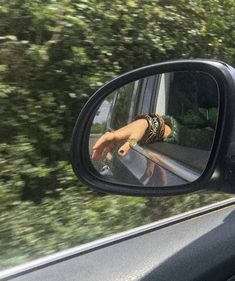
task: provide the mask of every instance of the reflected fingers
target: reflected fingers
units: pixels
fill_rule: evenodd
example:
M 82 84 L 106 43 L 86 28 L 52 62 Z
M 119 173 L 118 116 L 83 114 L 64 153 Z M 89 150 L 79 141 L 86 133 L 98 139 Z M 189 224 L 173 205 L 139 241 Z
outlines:
M 111 132 L 107 132 L 99 138 L 93 147 L 92 158 L 93 160 L 97 161 L 103 159 L 107 156 L 107 153 L 111 151 L 115 144 L 114 139 L 114 134 Z
M 107 132 L 99 138 L 93 147 L 93 149 L 96 149 L 103 146 L 104 145 L 108 143 L 106 142 L 110 142 L 114 140 L 115 138 L 114 133 L 112 132 Z
M 125 156 L 130 149 L 131 148 L 129 142 L 126 142 L 119 148 L 118 153 L 120 156 Z

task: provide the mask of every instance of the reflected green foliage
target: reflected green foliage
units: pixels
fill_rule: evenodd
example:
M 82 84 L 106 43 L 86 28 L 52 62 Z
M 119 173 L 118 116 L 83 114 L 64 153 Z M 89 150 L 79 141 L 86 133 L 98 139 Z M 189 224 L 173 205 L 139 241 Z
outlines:
M 91 129 L 90 133 L 91 132 L 93 134 L 104 133 L 105 131 L 106 124 L 105 123 L 99 124 L 101 123 L 94 123 L 96 124 L 92 124 Z
M 219 59 L 235 65 L 235 49 L 234 45 L 235 33 L 234 25 L 235 5 L 234 0 L 198 1 L 148 0 L 144 1 L 130 0 L 101 1 L 97 0 L 35 0 L 1 0 L 0 7 L 0 191 L 0 226 L 1 268 L 11 266 L 33 258 L 47 254 L 151 221 L 221 199 L 222 195 L 198 195 L 167 199 L 130 198 L 113 196 L 99 197 L 74 178 L 68 159 L 71 132 L 78 113 L 90 95 L 106 81 L 121 73 L 143 65 L 170 59 L 197 57 Z
M 205 126 L 205 122 L 204 118 L 203 120 L 191 110 L 188 110 L 180 119 L 180 120 L 182 123 L 183 124 L 190 124 L 191 126 L 196 125 L 197 125 Z M 218 109 L 216 108 L 211 108 L 207 109 L 203 108 L 198 108 L 198 110 L 203 116 L 207 116 L 208 114 L 208 119 L 215 127 L 218 116 Z

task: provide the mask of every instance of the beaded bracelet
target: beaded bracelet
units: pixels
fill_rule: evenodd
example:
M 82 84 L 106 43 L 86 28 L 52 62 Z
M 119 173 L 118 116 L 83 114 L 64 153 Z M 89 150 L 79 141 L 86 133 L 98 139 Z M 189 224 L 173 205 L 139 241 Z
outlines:
M 180 125 L 172 116 L 168 116 L 167 115 L 163 116 L 164 121 L 166 125 L 167 125 L 171 128 L 171 132 L 169 136 L 166 138 L 164 138 L 164 141 L 170 143 L 178 143 L 179 141 L 179 137 Z

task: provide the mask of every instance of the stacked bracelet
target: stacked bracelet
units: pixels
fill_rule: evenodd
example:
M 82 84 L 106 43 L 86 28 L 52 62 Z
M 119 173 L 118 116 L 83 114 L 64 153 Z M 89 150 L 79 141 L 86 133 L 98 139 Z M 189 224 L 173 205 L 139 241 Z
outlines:
M 165 124 L 164 120 L 161 115 L 150 113 L 152 114 L 146 115 L 138 115 L 136 119 L 146 119 L 148 123 L 148 133 L 146 141 L 146 143 L 150 143 L 154 141 L 155 140 L 159 141 L 162 140 L 165 132 Z
M 157 130 L 156 137 L 155 135 L 156 140 L 162 140 L 165 132 L 165 123 L 163 117 L 157 114 L 151 114 L 152 119 L 153 117 L 153 122 Z

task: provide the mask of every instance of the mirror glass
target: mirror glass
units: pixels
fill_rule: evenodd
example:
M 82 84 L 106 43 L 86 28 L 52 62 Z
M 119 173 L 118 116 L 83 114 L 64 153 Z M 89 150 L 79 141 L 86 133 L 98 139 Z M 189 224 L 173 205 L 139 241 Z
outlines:
M 215 79 L 207 73 L 196 71 L 181 71 L 159 74 L 143 78 L 125 85 L 110 93 L 100 105 L 95 113 L 90 132 L 89 148 L 91 160 L 95 168 L 100 175 L 110 181 L 138 186 L 154 186 L 158 187 L 179 185 L 193 182 L 201 176 L 208 162 L 214 139 L 219 109 L 219 90 Z

